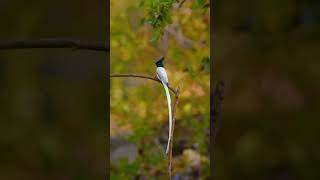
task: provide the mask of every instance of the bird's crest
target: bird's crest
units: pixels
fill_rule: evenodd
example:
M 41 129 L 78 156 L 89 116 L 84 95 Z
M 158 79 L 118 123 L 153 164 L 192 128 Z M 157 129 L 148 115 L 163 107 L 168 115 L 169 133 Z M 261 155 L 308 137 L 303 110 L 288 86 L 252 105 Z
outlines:
M 156 66 L 159 67 L 164 67 L 163 64 L 163 62 L 165 58 L 162 56 L 160 59 L 155 62 Z

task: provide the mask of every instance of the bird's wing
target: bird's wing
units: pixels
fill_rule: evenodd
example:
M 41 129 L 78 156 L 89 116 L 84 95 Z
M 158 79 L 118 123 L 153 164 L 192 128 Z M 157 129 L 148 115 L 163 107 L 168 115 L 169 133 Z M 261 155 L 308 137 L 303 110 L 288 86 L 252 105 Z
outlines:
M 166 71 L 163 67 L 158 67 L 156 71 L 158 77 L 160 81 L 164 82 L 166 85 L 168 82 L 168 77 Z

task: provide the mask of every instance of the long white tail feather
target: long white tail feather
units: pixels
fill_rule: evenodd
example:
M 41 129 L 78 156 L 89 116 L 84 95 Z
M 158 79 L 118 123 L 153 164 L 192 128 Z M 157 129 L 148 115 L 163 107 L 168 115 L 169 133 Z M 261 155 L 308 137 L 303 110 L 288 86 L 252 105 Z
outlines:
M 162 83 L 164 87 L 167 99 L 168 106 L 169 122 L 169 135 L 167 144 L 166 153 L 167 155 L 169 152 L 169 148 L 171 140 L 172 130 L 172 119 L 171 104 L 171 99 L 168 87 L 167 86 L 163 81 Z

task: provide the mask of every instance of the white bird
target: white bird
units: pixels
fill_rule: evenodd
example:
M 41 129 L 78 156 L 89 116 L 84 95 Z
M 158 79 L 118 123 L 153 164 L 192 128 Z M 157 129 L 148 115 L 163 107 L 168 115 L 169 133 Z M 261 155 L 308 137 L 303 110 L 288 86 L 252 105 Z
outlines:
M 157 67 L 156 71 L 157 77 L 162 83 L 164 87 L 167 99 L 169 116 L 169 134 L 167 146 L 166 150 L 166 154 L 168 154 L 169 150 L 169 146 L 171 141 L 172 129 L 172 120 L 171 103 L 171 99 L 169 91 L 169 88 L 168 77 L 163 65 L 164 57 L 162 57 L 155 63 Z

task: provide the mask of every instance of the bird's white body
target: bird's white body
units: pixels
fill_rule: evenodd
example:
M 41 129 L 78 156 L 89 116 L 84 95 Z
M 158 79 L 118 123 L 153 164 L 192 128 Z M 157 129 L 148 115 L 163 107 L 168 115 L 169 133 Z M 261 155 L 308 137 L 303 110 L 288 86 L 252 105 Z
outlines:
M 163 82 L 167 85 L 168 83 L 168 77 L 166 71 L 163 67 L 157 67 L 156 71 L 158 79 Z
M 157 67 L 156 71 L 157 75 L 157 77 L 162 83 L 164 87 L 167 99 L 169 115 L 169 136 L 166 151 L 167 155 L 169 151 L 170 140 L 171 142 L 172 128 L 172 120 L 171 103 L 171 99 L 168 87 L 168 77 L 166 71 L 163 67 Z

